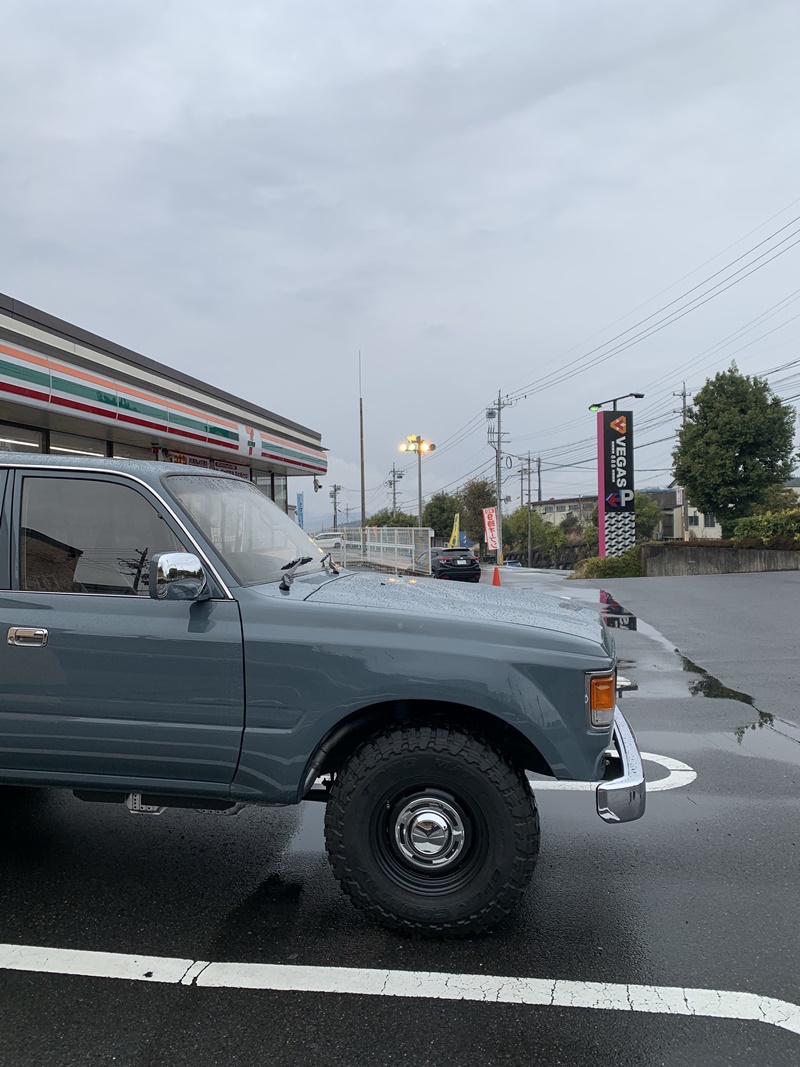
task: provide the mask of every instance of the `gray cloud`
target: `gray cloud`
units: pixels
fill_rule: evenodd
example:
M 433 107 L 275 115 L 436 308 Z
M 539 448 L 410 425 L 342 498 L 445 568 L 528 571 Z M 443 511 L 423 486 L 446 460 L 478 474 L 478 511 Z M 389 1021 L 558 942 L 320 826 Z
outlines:
M 561 353 L 671 284 L 794 198 L 800 151 L 794 129 L 800 83 L 795 67 L 800 11 L 792 1 L 640 4 L 630 0 L 535 4 L 446 0 L 435 5 L 377 5 L 360 0 L 335 5 L 174 0 L 170 3 L 14 0 L 4 10 L 5 51 L 0 89 L 0 289 L 248 396 L 322 430 L 333 455 L 332 476 L 349 487 L 357 457 L 356 352 L 363 350 L 371 486 L 379 486 L 405 434 L 417 431 L 444 442 L 500 389 L 558 367 Z M 790 290 L 796 260 L 791 254 L 648 342 L 571 382 L 521 403 L 508 416 L 513 448 L 553 448 L 592 433 L 578 422 L 595 393 L 639 388 L 726 335 Z M 481 425 L 459 447 L 441 448 L 427 462 L 427 486 L 445 485 L 490 459 Z M 552 488 L 591 487 L 591 471 L 562 469 L 549 474 Z M 782 356 L 755 349 L 748 369 L 770 367 Z M 653 467 L 667 467 L 669 447 L 659 445 L 646 454 Z

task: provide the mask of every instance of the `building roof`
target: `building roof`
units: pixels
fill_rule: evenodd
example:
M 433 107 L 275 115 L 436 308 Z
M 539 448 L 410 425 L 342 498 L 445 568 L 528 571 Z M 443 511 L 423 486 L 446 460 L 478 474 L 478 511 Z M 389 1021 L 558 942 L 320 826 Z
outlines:
M 137 381 L 136 370 L 146 372 L 175 383 L 176 387 L 187 387 L 202 393 L 212 407 L 214 399 L 226 405 L 230 405 L 269 422 L 277 424 L 291 436 L 312 439 L 321 443 L 320 433 L 198 379 L 160 363 L 125 347 L 51 315 L 0 292 L 0 311 L 21 323 L 37 328 L 69 342 L 83 346 L 100 354 L 111 356 L 130 367 L 132 380 Z M 227 409 L 221 409 L 218 414 L 228 414 Z

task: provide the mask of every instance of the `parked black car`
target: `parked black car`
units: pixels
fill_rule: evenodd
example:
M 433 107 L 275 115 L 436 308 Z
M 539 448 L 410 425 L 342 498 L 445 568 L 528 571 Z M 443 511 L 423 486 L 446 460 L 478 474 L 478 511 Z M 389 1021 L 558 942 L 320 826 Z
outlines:
M 443 579 L 479 582 L 481 574 L 480 562 L 470 549 L 460 548 L 433 548 L 431 562 L 432 577 Z

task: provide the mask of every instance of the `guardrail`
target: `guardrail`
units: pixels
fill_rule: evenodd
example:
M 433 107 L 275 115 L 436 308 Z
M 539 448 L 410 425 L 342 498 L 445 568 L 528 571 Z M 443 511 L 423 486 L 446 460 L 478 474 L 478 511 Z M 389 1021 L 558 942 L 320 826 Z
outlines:
M 346 567 L 381 570 L 388 573 L 426 575 L 431 574 L 431 545 L 433 537 L 433 530 L 425 528 L 367 527 L 343 531 L 339 562 Z

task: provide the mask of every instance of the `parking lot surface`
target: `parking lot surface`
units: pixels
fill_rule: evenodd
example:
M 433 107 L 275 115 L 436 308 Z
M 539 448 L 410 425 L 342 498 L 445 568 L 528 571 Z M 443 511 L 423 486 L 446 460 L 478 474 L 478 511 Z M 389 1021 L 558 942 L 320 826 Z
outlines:
M 621 704 L 636 732 L 652 786 L 644 820 L 615 828 L 596 818 L 592 794 L 576 789 L 539 789 L 543 844 L 534 882 L 519 912 L 489 935 L 464 941 L 423 941 L 387 933 L 356 912 L 339 892 L 323 851 L 321 804 L 270 810 L 247 809 L 235 818 L 169 810 L 159 817 L 133 816 L 121 807 L 85 804 L 57 791 L 4 789 L 0 943 L 20 949 L 0 949 L 0 1063 L 6 1065 L 305 1064 L 323 1059 L 329 1065 L 632 1065 L 796 1065 L 800 1060 L 798 891 L 800 876 L 800 730 L 791 720 L 793 686 L 776 653 L 787 636 L 756 638 L 775 651 L 769 668 L 746 689 L 743 664 L 756 629 L 774 624 L 774 576 L 747 584 L 747 625 L 732 624 L 726 604 L 743 596 L 734 578 L 719 577 L 698 599 L 719 597 L 726 651 L 712 624 L 706 641 L 701 609 L 680 629 L 670 579 L 602 585 L 519 571 L 507 583 L 588 600 L 615 628 L 623 672 L 640 685 Z M 724 686 L 754 695 L 755 706 L 726 694 Z M 673 651 L 676 645 L 706 676 Z

